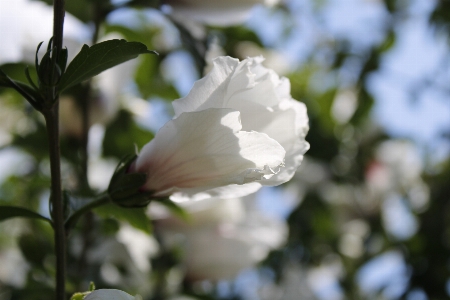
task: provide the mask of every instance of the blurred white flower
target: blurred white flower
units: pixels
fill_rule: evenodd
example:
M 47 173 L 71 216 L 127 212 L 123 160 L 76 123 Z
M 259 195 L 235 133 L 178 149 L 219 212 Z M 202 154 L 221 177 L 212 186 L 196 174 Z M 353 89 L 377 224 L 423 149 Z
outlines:
M 334 99 L 332 104 L 331 111 L 333 117 L 336 122 L 340 124 L 344 124 L 348 122 L 351 118 L 356 110 L 357 106 L 357 92 L 353 89 L 345 89 L 339 91 Z
M 412 143 L 405 141 L 395 140 L 392 140 L 381 143 L 378 147 L 376 151 L 375 159 L 369 166 L 366 173 L 367 184 L 373 189 L 385 192 L 390 191 L 396 188 L 404 188 L 408 186 L 413 182 L 420 179 L 420 174 L 422 170 L 422 165 L 417 150 Z
M 376 156 L 379 161 L 382 162 L 391 168 L 394 173 L 393 176 L 402 181 L 414 180 L 419 177 L 422 171 L 422 163 L 417 149 L 412 142 L 399 140 L 389 140 L 391 141 L 386 141 L 380 144 L 377 150 Z
M 163 233 L 163 239 L 170 246 L 181 246 L 183 253 L 183 264 L 186 269 L 186 276 L 191 280 L 220 280 L 231 279 L 244 269 L 253 267 L 257 263 L 266 257 L 269 251 L 282 245 L 287 237 L 287 227 L 285 222 L 267 216 L 257 211 L 246 212 L 241 199 L 215 199 L 213 200 L 190 203 L 185 207 L 189 210 L 192 203 L 195 209 L 190 214 L 192 222 L 185 222 L 171 217 L 157 221 L 157 230 Z M 232 216 L 229 220 L 225 216 Z
M 126 224 L 122 224 L 118 233 L 117 234 L 117 240 L 123 244 L 127 249 L 136 266 L 140 270 L 145 273 L 150 271 L 150 257 L 154 255 L 158 252 L 158 244 L 156 240 L 150 235 L 145 233 Z
M 246 217 L 246 208 L 243 204 L 241 198 L 231 198 L 229 199 L 207 199 L 203 201 L 183 202 L 179 204 L 189 215 L 189 219 L 186 221 L 173 216 L 173 214 L 164 206 L 156 202 L 152 202 L 149 206 L 147 213 L 150 219 L 157 221 L 160 227 L 166 230 L 173 230 L 177 231 L 181 228 L 188 227 L 200 227 L 222 223 L 238 223 L 243 221 Z
M 377 198 L 382 198 L 389 197 L 392 193 L 407 194 L 408 198 L 413 209 L 420 211 L 426 207 L 429 201 L 429 189 L 421 177 L 423 169 L 422 162 L 417 149 L 411 142 L 399 140 L 390 140 L 380 144 L 377 149 L 375 154 L 375 158 L 369 165 L 366 171 L 366 182 L 368 190 L 372 197 Z
M 260 162 L 266 165 L 258 165 L 259 170 L 254 169 L 252 175 L 262 174 L 270 176 L 254 176 L 250 178 L 240 176 L 238 181 L 226 183 L 222 181 L 222 185 L 236 183 L 245 185 L 233 185 L 223 188 L 207 190 L 203 188 L 202 193 L 194 196 L 199 190 L 185 190 L 173 195 L 172 200 L 181 201 L 189 198 L 197 200 L 214 196 L 222 198 L 240 197 L 255 191 L 263 185 L 279 185 L 291 179 L 310 145 L 304 140 L 308 129 L 308 119 L 305 105 L 293 99 L 290 94 L 290 81 L 286 78 L 280 77 L 273 71 L 262 66 L 263 57 L 249 58 L 242 61 L 229 57 L 217 57 L 213 63 L 213 69 L 202 79 L 196 82 L 188 95 L 173 102 L 175 113 L 175 121 L 182 117 L 195 113 L 199 116 L 206 112 L 231 110 L 240 119 L 239 130 L 243 130 L 250 134 L 269 137 L 277 141 L 286 150 L 285 165 L 279 172 L 267 172 L 271 170 L 276 170 L 278 160 L 273 160 L 275 164 L 264 163 L 261 159 L 270 148 L 261 144 L 262 148 L 252 153 L 240 150 L 241 155 L 248 153 L 247 159 L 252 160 L 258 157 Z M 229 157 L 223 163 L 231 167 L 234 161 Z M 212 125 L 194 123 L 191 125 L 204 127 Z M 200 143 L 195 143 L 196 153 L 200 150 Z M 228 150 L 233 143 L 228 142 Z M 258 145 L 252 142 L 253 148 Z M 266 173 L 261 173 L 264 169 Z M 210 188 L 215 188 L 211 184 Z M 215 132 L 211 133 L 217 136 Z
M 245 21 L 253 7 L 258 4 L 262 4 L 268 6 L 272 6 L 278 3 L 280 0 L 229 0 L 225 1 L 219 0 L 164 0 L 163 3 L 171 6 L 172 10 L 172 15 L 177 19 L 190 19 L 202 23 L 213 25 L 226 26 L 241 23 Z
M 112 289 L 100 289 L 92 292 L 87 295 L 84 299 L 85 300 L 138 300 L 143 299 L 139 296 L 134 297 L 120 290 Z
M 6 284 L 16 287 L 22 287 L 25 285 L 28 271 L 30 267 L 19 249 L 15 248 L 7 248 L 0 251 L 0 263 L 2 267 L 0 269 L 0 282 Z
M 206 51 L 204 59 L 206 64 L 204 68 L 203 73 L 205 75 L 211 71 L 213 67 L 213 62 L 215 58 L 226 55 L 225 51 L 222 47 L 217 37 L 216 37 L 212 39 L 212 40 L 208 45 L 208 47 Z

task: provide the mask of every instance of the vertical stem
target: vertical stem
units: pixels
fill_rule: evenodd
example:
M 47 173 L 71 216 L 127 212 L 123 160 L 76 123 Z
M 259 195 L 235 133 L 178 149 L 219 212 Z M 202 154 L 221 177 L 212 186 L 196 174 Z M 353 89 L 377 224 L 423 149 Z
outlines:
M 64 4 L 65 6 L 64 0 L 54 0 L 54 10 L 53 37 L 53 46 L 56 47 L 56 50 L 52 58 L 58 59 L 57 58 L 62 47 L 63 39 L 63 31 L 64 21 L 65 11 Z
M 59 97 L 58 92 L 54 88 L 52 94 L 52 99 L 46 99 L 47 106 L 43 111 L 46 122 L 49 144 L 49 150 L 51 169 L 51 188 L 52 216 L 54 223 L 55 255 L 56 253 L 56 300 L 64 300 L 66 296 L 65 293 L 65 279 L 66 259 L 64 217 L 64 206 L 62 196 L 61 176 L 60 155 L 59 126 Z M 56 70 L 56 65 L 59 54 L 62 48 L 63 38 L 63 31 L 65 11 L 64 6 L 64 0 L 54 0 L 53 46 L 52 58 L 53 70 Z M 53 79 L 56 74 L 53 71 Z
M 59 132 L 59 104 L 57 101 L 53 106 L 53 107 L 43 112 L 45 117 L 49 144 L 50 165 L 51 171 L 51 190 L 52 216 L 54 223 L 54 236 L 55 244 L 56 266 L 56 300 L 65 300 L 65 259 L 66 255 L 65 242 L 64 211 L 62 195 L 61 178 L 60 155 Z

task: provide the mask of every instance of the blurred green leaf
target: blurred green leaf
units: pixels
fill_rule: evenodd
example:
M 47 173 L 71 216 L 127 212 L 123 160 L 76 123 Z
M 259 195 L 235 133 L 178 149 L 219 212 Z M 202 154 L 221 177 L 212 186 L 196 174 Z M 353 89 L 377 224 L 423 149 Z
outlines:
M 359 125 L 365 120 L 367 119 L 370 113 L 375 101 L 371 94 L 364 88 L 359 92 L 358 97 L 358 104 L 355 112 L 350 121 L 352 124 Z
M 333 118 L 332 117 L 332 111 L 331 111 L 333 103 L 336 97 L 337 92 L 338 91 L 334 88 L 328 90 L 315 98 L 317 102 L 320 107 L 319 114 L 319 118 L 322 128 L 330 132 L 330 133 L 334 131 L 333 130 L 335 126 L 335 122 Z
M 110 123 L 106 129 L 103 144 L 103 155 L 108 156 L 112 156 L 120 159 L 126 155 L 136 153 L 136 147 L 140 148 L 152 140 L 153 134 L 148 131 L 141 128 L 136 124 L 130 112 L 123 110 L 121 110 L 114 121 Z
M 42 160 L 48 156 L 48 150 L 44 143 L 46 143 L 47 135 L 45 126 L 41 122 L 37 122 L 33 125 L 35 125 L 35 130 L 22 135 L 18 134 L 14 135 L 13 138 L 12 145 L 17 146 L 21 148 L 26 151 L 38 160 Z
M 165 206 L 171 212 L 176 216 L 177 216 L 185 221 L 189 221 L 190 217 L 190 215 L 186 212 L 187 211 L 168 198 L 155 198 L 151 201 L 157 202 Z
M 34 264 L 34 265 L 42 268 L 44 265 L 44 261 L 47 256 L 53 253 L 53 247 L 50 241 L 43 236 L 38 234 L 28 233 L 20 236 L 18 243 L 22 253 L 28 262 Z
M 216 29 L 219 36 L 224 39 L 224 46 L 226 53 L 230 54 L 235 57 L 237 57 L 236 49 L 236 45 L 241 42 L 254 42 L 257 46 L 264 47 L 260 39 L 256 33 L 248 28 L 241 26 L 233 26 L 221 29 L 218 28 Z
M 27 79 L 26 75 L 24 71 L 27 67 L 29 70 L 32 78 L 36 83 L 37 81 L 37 77 L 36 70 L 34 64 L 28 65 L 30 64 L 24 63 L 9 63 L 1 65 L 1 69 L 10 77 L 14 79 L 20 81 L 25 82 L 28 80 Z
M 91 21 L 93 19 L 94 13 L 93 1 L 89 0 L 79 0 L 75 1 L 65 1 L 65 10 L 69 13 L 73 15 L 80 20 L 86 23 Z M 53 0 L 40 0 L 50 5 L 54 4 L 53 3 Z M 101 1 L 96 1 L 99 2 Z
M 138 68 L 135 75 L 135 81 L 141 94 L 143 98 L 148 98 L 152 96 L 158 96 L 165 99 L 172 100 L 176 99 L 180 97 L 177 91 L 171 83 L 165 82 L 160 73 L 160 64 L 161 62 L 160 57 L 152 56 L 146 56 L 142 58 L 142 62 Z
M 113 33 L 118 33 L 121 35 L 127 40 L 138 42 L 144 44 L 148 48 L 154 48 L 152 41 L 153 36 L 161 30 L 157 27 L 153 26 L 148 26 L 148 22 L 147 24 L 144 18 L 141 23 L 143 24 L 138 28 L 131 28 L 119 25 L 114 24 L 114 25 L 105 24 L 104 29 L 106 34 Z
M 74 293 L 70 299 L 71 300 L 83 300 L 84 298 L 88 293 L 75 293 L 75 295 Z
M 34 88 L 30 86 L 25 83 L 18 81 L 12 79 L 8 76 L 0 69 L 0 87 L 5 87 L 12 88 L 22 95 L 32 106 L 38 110 L 41 110 L 42 97 L 39 92 L 34 89 Z
M 150 234 L 152 231 L 151 220 L 147 216 L 144 208 L 126 208 L 120 207 L 114 204 L 108 204 L 94 209 L 94 212 L 102 217 L 107 218 L 114 218 L 128 223 L 134 227 L 145 232 Z
M 50 223 L 52 223 L 53 222 L 49 219 L 39 214 L 28 209 L 22 207 L 10 206 L 0 206 L 0 222 L 11 218 L 22 217 L 27 218 L 38 219 L 46 221 Z
M 140 54 L 156 54 L 156 52 L 147 49 L 147 47 L 141 43 L 137 42 L 128 42 L 124 40 L 119 40 L 115 39 L 99 43 L 90 47 L 88 45 L 84 45 L 81 50 L 68 66 L 59 83 L 59 90 L 62 91 L 76 84 L 91 78 L 96 75 L 104 71 L 117 65 L 137 57 Z

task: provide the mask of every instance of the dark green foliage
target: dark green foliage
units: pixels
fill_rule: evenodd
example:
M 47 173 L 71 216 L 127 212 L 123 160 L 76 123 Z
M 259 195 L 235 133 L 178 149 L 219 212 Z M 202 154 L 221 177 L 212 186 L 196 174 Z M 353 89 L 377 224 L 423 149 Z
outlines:
M 108 189 L 108 194 L 112 202 L 122 207 L 132 208 L 145 207 L 150 203 L 152 191 L 141 191 L 141 189 L 146 182 L 147 174 L 143 173 L 134 173 L 130 172 L 130 166 L 135 162 L 137 155 L 131 155 L 124 158 L 117 167 L 111 179 Z
M 42 95 L 32 87 L 31 87 L 24 83 L 19 81 L 13 80 L 2 71 L 0 69 L 0 86 L 3 87 L 13 88 L 15 90 L 27 100 L 35 109 L 39 110 L 43 109 L 41 104 L 43 101 Z
M 152 232 L 152 228 L 151 223 L 145 212 L 145 208 L 132 208 L 124 209 L 114 204 L 109 204 L 95 209 L 94 212 L 100 216 L 104 218 L 111 218 L 126 222 L 134 227 L 143 231 L 150 234 Z
M 441 262 L 448 261 L 450 254 L 449 232 L 450 224 L 450 204 L 448 200 L 450 196 L 450 160 L 444 163 L 442 172 L 439 174 L 428 176 L 426 181 L 430 184 L 431 192 L 432 192 L 430 206 L 427 211 L 420 216 L 421 227 L 416 237 L 408 246 L 409 253 L 406 258 L 413 268 L 411 283 L 411 288 L 417 287 L 424 289 L 430 299 L 444 299 L 448 297 L 448 293 L 445 288 L 450 274 L 448 267 Z
M 44 237 L 39 235 L 29 234 L 25 234 L 20 237 L 18 243 L 21 251 L 24 256 L 27 260 L 29 262 L 35 266 L 44 269 L 44 264 L 45 260 L 50 253 L 53 253 L 53 245 L 49 241 L 49 240 Z
M 70 63 L 60 81 L 58 86 L 60 91 L 62 91 L 74 85 L 91 78 L 96 75 L 104 71 L 117 65 L 137 57 L 140 54 L 156 54 L 156 52 L 148 50 L 146 46 L 137 42 L 128 42 L 124 40 L 109 40 L 97 44 L 90 47 L 85 44 L 77 55 Z
M 152 140 L 153 134 L 143 129 L 135 123 L 129 111 L 121 110 L 118 114 L 114 121 L 111 122 L 108 126 L 105 133 L 105 137 L 103 141 L 103 155 L 115 157 L 120 159 L 127 155 L 136 153 L 136 148 L 141 149 L 144 145 Z
M 144 98 L 155 97 L 160 97 L 167 100 L 171 101 L 180 97 L 177 91 L 172 84 L 168 83 L 162 78 L 160 70 L 161 63 L 163 56 L 144 56 L 142 62 L 136 71 L 135 80 L 139 91 Z M 153 78 L 150 82 L 148 78 Z
M 11 218 L 21 217 L 26 218 L 30 218 L 43 220 L 51 223 L 51 220 L 50 220 L 43 216 L 37 213 L 25 208 L 12 206 L 0 206 L 0 222 Z

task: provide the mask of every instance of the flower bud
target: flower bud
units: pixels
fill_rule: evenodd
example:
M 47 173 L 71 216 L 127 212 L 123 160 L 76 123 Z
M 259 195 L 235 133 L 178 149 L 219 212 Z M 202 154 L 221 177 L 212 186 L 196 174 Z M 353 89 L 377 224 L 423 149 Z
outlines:
M 147 176 L 145 173 L 128 173 L 131 165 L 134 164 L 137 156 L 133 155 L 134 156 L 128 156 L 119 163 L 110 182 L 108 189 L 108 193 L 112 201 L 119 206 L 128 207 L 143 207 L 149 204 L 151 192 L 141 192 L 140 188 L 145 184 Z

